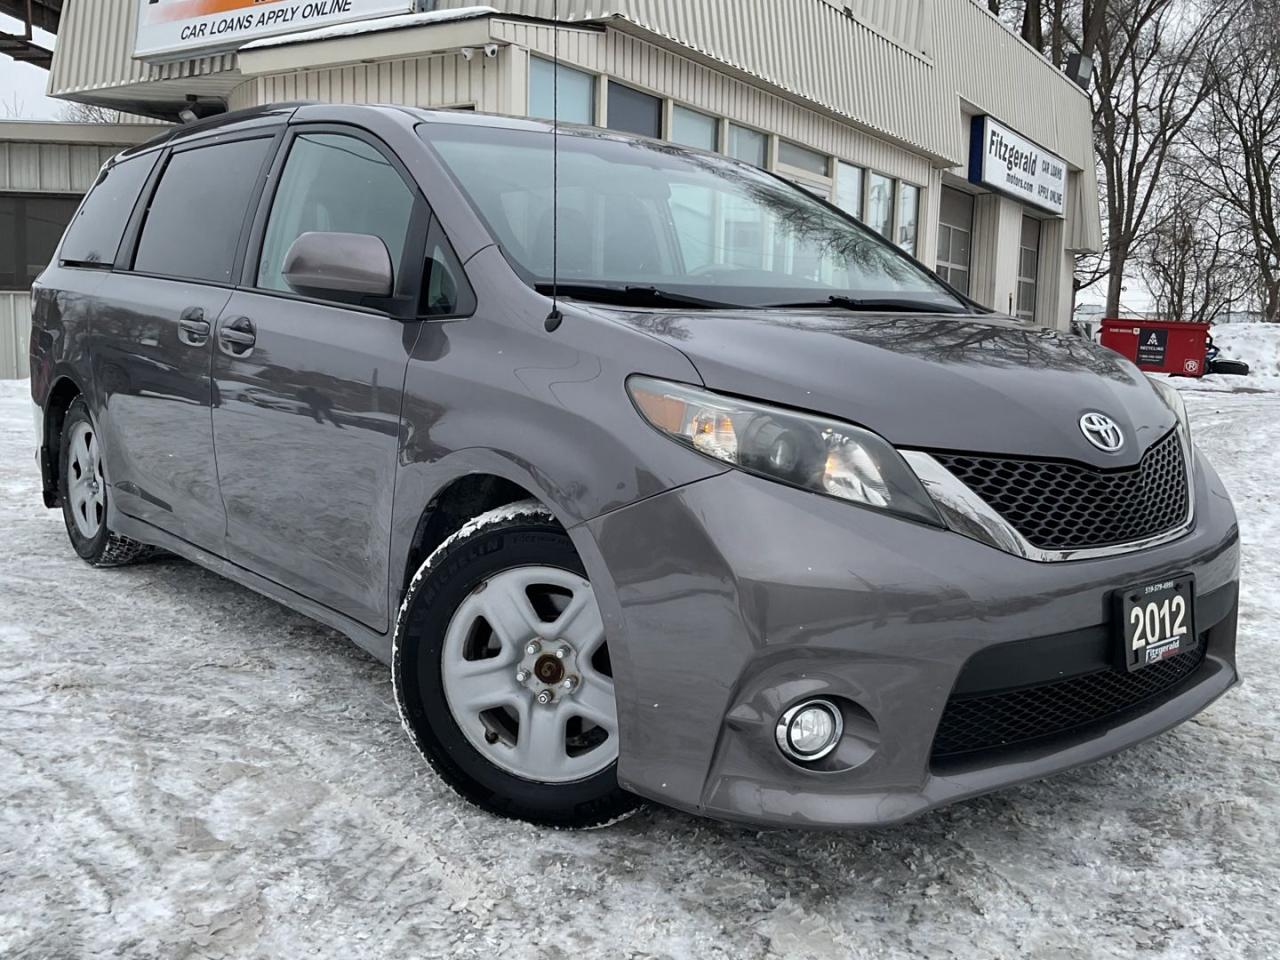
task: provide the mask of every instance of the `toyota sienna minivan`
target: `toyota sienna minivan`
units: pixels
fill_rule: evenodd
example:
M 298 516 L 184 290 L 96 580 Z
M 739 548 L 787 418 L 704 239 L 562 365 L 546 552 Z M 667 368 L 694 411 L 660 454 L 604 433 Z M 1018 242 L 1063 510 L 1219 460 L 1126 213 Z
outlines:
M 1075 337 L 986 312 L 856 221 L 792 184 L 732 159 L 597 129 L 387 106 L 279 105 L 176 128 L 106 164 L 33 291 L 32 377 L 45 505 L 61 509 L 73 548 L 93 566 L 120 566 L 162 550 L 187 558 L 338 629 L 389 665 L 405 729 L 435 771 L 465 798 L 498 814 L 561 827 L 606 824 L 648 798 L 706 816 L 761 825 L 845 827 L 894 823 L 946 803 L 1079 765 L 1142 741 L 1195 715 L 1235 683 L 1239 532 L 1228 492 L 1194 443 L 1180 395 L 1118 356 Z

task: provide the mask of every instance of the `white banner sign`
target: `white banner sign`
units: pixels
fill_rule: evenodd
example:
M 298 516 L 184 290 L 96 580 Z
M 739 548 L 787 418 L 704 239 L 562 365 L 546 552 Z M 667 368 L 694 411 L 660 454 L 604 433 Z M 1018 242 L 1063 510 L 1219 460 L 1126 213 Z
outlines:
M 416 0 L 137 0 L 139 9 L 134 56 L 141 59 L 175 59 L 237 48 L 248 41 L 308 29 L 387 15 L 410 13 L 417 8 Z
M 1064 214 L 1066 202 L 1067 168 L 1065 161 L 995 120 L 986 116 L 974 118 L 972 125 L 970 179 L 973 183 L 989 187 L 1026 203 L 1059 215 Z

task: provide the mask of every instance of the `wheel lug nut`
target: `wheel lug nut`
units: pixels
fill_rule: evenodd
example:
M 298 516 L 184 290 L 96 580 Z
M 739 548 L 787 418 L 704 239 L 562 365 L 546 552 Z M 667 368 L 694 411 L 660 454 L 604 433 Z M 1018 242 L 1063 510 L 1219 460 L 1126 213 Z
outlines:
M 541 646 L 539 642 L 535 640 L 528 643 L 525 649 L 528 656 L 533 656 L 539 653 L 541 649 Z
M 577 688 L 578 684 L 578 678 L 571 676 L 564 679 L 561 684 L 562 688 L 567 691 L 571 692 Z
M 549 690 L 544 690 L 537 694 L 536 700 L 539 704 L 544 705 L 550 704 L 554 699 L 554 694 Z
M 558 648 L 555 655 L 558 659 L 563 660 L 567 658 L 570 652 L 568 647 L 563 645 Z
M 526 683 L 530 678 L 530 671 L 523 669 L 519 669 L 516 674 L 516 681 L 521 684 Z

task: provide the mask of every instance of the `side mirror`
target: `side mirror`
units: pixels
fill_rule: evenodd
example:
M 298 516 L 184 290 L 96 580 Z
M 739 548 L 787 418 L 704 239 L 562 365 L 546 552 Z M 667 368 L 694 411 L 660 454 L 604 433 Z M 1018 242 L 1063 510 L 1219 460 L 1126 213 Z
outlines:
M 329 232 L 308 232 L 299 236 L 288 250 L 284 260 L 283 277 L 292 289 L 303 295 L 330 299 L 335 293 L 343 300 L 353 297 L 390 297 L 393 292 L 393 266 L 386 245 L 380 238 L 371 235 Z

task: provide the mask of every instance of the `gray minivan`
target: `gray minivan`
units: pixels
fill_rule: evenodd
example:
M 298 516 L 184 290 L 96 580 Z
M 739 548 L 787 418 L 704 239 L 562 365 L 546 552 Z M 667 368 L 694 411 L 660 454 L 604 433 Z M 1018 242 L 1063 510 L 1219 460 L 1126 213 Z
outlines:
M 185 557 L 339 629 L 390 666 L 404 726 L 433 768 L 463 796 L 491 811 L 544 824 L 586 826 L 615 820 L 645 796 L 699 814 L 751 823 L 836 827 L 894 823 L 944 803 L 1068 768 L 1142 741 L 1196 714 L 1235 683 L 1239 532 L 1227 491 L 1194 444 L 1180 395 L 1116 355 L 1075 337 L 986 312 L 844 213 L 787 182 L 728 158 L 601 130 L 515 119 L 387 107 L 282 104 L 176 128 L 108 163 L 33 290 L 32 377 L 45 505 L 61 508 L 74 550 L 98 567 L 130 563 L 161 549 Z

